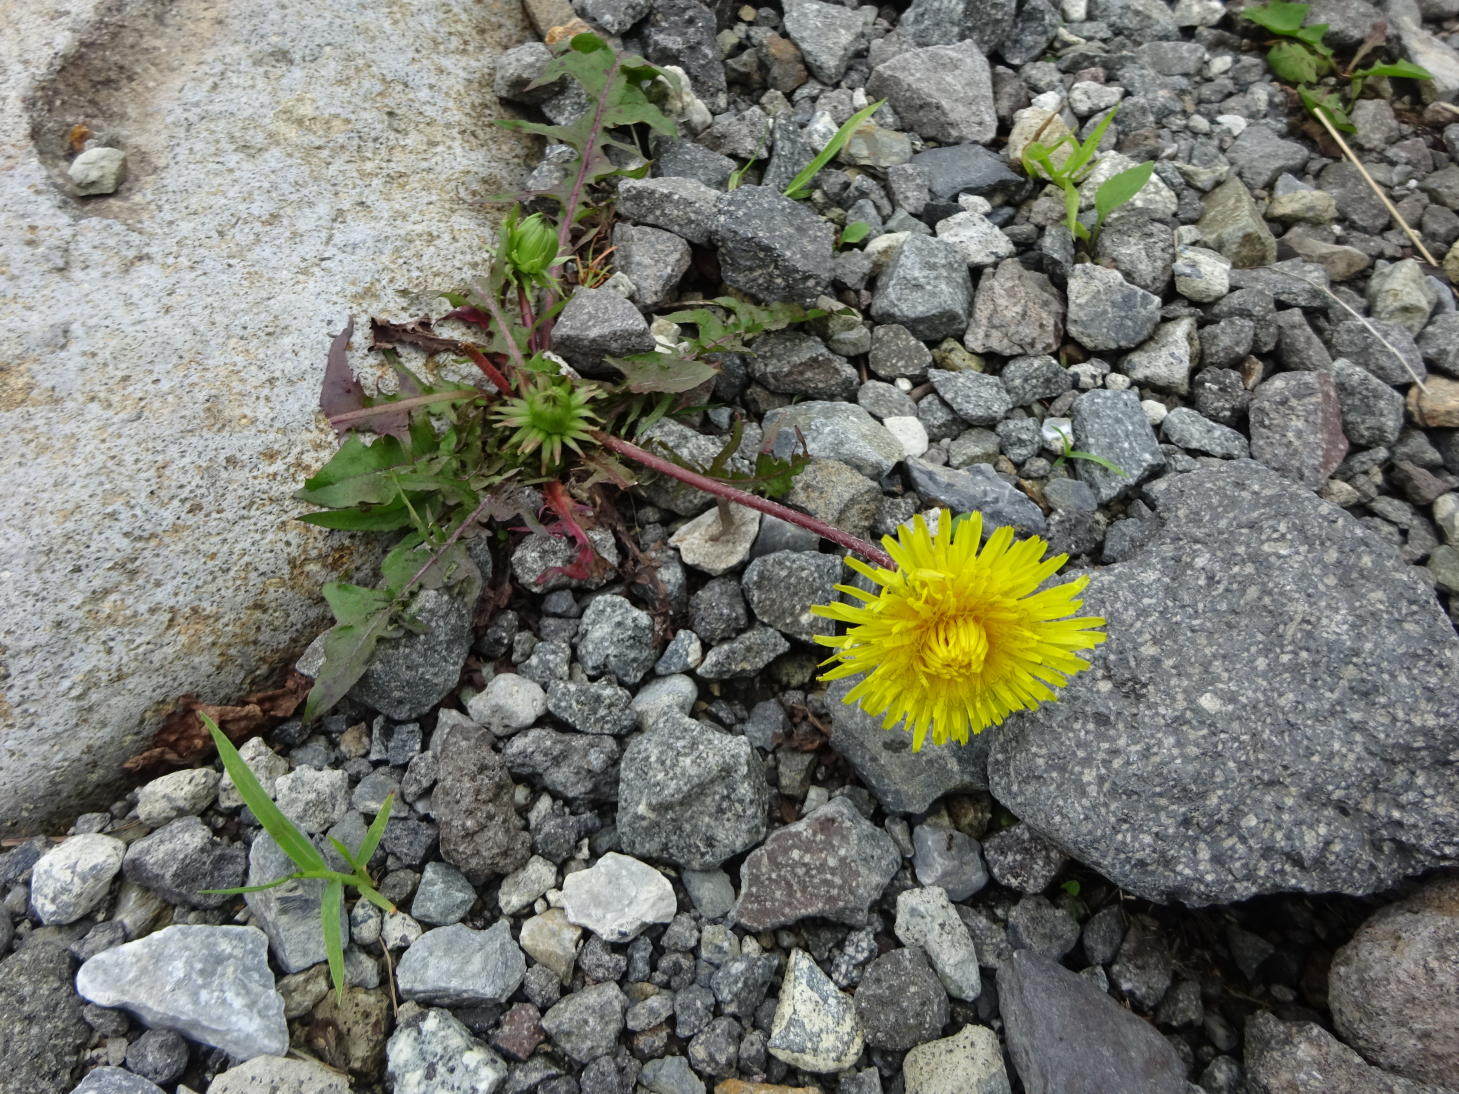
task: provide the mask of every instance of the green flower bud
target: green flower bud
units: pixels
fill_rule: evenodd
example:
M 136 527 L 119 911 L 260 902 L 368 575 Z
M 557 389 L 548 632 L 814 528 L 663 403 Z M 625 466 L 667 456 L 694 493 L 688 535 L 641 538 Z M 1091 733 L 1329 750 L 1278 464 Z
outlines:
M 503 225 L 506 261 L 513 273 L 526 280 L 531 280 L 545 275 L 555 262 L 557 255 L 557 234 L 540 213 L 534 213 L 520 222 L 509 221 Z

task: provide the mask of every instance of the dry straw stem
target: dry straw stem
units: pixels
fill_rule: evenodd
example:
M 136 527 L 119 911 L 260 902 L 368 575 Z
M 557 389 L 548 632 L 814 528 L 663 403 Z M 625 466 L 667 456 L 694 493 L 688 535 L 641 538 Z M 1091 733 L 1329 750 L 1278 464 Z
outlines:
M 1420 389 L 1427 392 L 1428 388 L 1409 362 L 1368 320 L 1325 286 L 1294 273 L 1271 266 L 1263 268 L 1306 284 L 1322 292 L 1340 306 L 1361 323 L 1383 346 L 1389 350 L 1410 375 Z
M 1312 112 L 1356 168 L 1399 226 L 1418 250 L 1430 267 L 1439 269 L 1440 265 L 1428 251 L 1421 240 L 1370 174 L 1326 115 L 1324 111 L 1319 109 Z

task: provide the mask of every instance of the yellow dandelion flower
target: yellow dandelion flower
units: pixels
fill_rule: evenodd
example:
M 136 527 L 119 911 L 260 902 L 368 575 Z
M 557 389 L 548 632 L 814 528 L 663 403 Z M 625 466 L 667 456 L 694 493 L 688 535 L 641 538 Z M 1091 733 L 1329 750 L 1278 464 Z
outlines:
M 934 537 L 920 515 L 895 538 L 888 536 L 882 542 L 896 569 L 875 568 L 848 555 L 847 563 L 881 588 L 877 594 L 843 584 L 836 588 L 859 602 L 814 606 L 815 615 L 849 624 L 843 636 L 817 636 L 817 641 L 838 651 L 823 664 L 838 663 L 820 678 L 830 680 L 865 674 L 846 697 L 891 728 L 904 718 L 919 751 L 930 731 L 934 744 L 967 743 L 969 735 L 1002 723 L 1008 715 L 1057 698 L 1055 690 L 1089 665 L 1073 653 L 1103 642 L 1103 618 L 1071 617 L 1083 604 L 1077 597 L 1087 583 L 1086 577 L 1037 592 L 1039 586 L 1066 562 L 1066 554 L 1043 560 L 1047 542 L 1034 536 L 1015 544 L 1011 528 L 998 528 L 981 548 L 982 521 L 980 513 L 958 522 L 945 510 L 940 512 Z

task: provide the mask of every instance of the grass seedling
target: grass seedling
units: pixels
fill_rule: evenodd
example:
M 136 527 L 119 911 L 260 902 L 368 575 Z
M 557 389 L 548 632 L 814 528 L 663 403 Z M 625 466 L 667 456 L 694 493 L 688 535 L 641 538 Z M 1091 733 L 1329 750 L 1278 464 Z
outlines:
M 1061 189 L 1064 197 L 1066 226 L 1076 240 L 1092 242 L 1111 213 L 1134 198 L 1150 180 L 1154 164 L 1147 162 L 1127 169 L 1104 181 L 1097 189 L 1095 197 L 1096 221 L 1092 232 L 1078 220 L 1080 201 L 1078 188 L 1092 173 L 1099 144 L 1114 117 L 1117 108 L 1112 108 L 1083 142 L 1067 134 L 1049 146 L 1036 140 L 1028 143 L 1021 156 L 1025 172 L 1032 178 L 1042 178 Z M 1072 149 L 1061 161 L 1055 162 L 1054 154 L 1066 146 Z
M 264 884 L 204 892 L 230 895 L 263 891 L 297 880 L 319 880 L 325 882 L 321 903 L 322 930 L 329 969 L 337 999 L 342 998 L 345 986 L 344 949 L 341 925 L 344 889 L 347 885 L 358 889 L 361 896 L 390 914 L 397 909 L 377 891 L 366 866 L 383 837 L 391 810 L 393 795 L 387 796 L 358 849 L 354 853 L 333 837 L 329 841 L 354 871 L 350 874 L 332 870 L 319 849 L 273 802 L 238 752 L 212 719 L 200 712 L 199 716 L 211 735 L 225 769 L 243 801 L 267 833 L 298 868 L 296 872 Z
M 1069 460 L 1074 459 L 1084 460 L 1093 463 L 1118 476 L 1128 478 L 1128 473 L 1108 459 L 1086 451 L 1073 449 L 1072 440 L 1062 428 L 1056 430 L 1060 439 L 1062 451 L 1053 464 L 1051 469 L 1056 469 Z
M 793 179 L 783 192 L 785 196 L 797 199 L 808 196 L 810 184 L 818 173 L 839 153 L 857 129 L 873 115 L 886 101 L 878 100 L 859 111 L 844 123 L 815 157 Z

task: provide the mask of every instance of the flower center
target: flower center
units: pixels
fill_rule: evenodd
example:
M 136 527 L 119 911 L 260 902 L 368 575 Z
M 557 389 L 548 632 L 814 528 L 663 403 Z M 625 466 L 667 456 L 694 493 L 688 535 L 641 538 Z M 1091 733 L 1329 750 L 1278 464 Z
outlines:
M 987 637 L 983 627 L 977 621 L 965 616 L 955 616 L 942 619 L 931 625 L 923 637 L 919 657 L 921 672 L 949 679 L 965 679 L 976 673 L 982 668 L 988 649 Z

